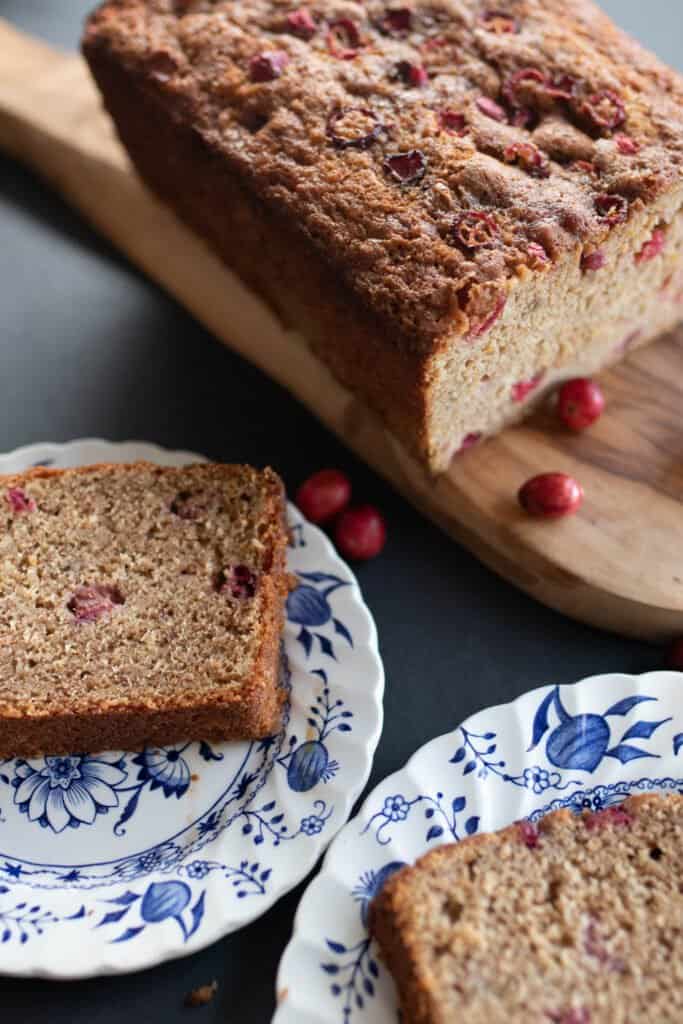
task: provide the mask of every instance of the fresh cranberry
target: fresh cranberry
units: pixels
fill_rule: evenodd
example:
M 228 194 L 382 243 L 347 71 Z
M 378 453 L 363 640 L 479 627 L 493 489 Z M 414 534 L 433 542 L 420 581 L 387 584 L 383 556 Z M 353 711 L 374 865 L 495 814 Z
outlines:
M 327 37 L 328 50 L 335 57 L 346 60 L 355 58 L 361 45 L 361 39 L 359 30 L 355 22 L 348 18 L 341 18 L 329 23 Z
M 425 86 L 428 82 L 428 74 L 423 65 L 418 64 L 414 64 L 406 60 L 402 60 L 397 63 L 396 68 L 396 73 L 399 79 L 407 85 L 417 88 Z
M 516 164 L 532 176 L 542 178 L 548 177 L 550 173 L 550 166 L 547 158 L 533 143 L 517 142 L 506 147 L 504 151 L 504 158 L 506 162 Z
M 531 131 L 537 126 L 539 119 L 538 112 L 528 107 L 519 107 L 512 110 L 510 122 L 513 126 L 523 128 Z
M 479 323 L 474 326 L 470 331 L 467 340 L 472 341 L 487 332 L 502 315 L 506 305 L 507 297 L 506 293 L 499 293 L 496 298 L 491 312 Z
M 530 264 L 536 269 L 549 263 L 550 259 L 546 250 L 543 246 L 536 242 L 532 242 L 527 247 L 527 256 L 528 254 Z
M 665 232 L 660 228 L 656 228 L 653 232 L 651 238 L 647 241 L 639 252 L 635 255 L 635 262 L 638 264 L 651 261 L 661 254 L 665 246 Z
M 75 617 L 78 623 L 89 623 L 94 622 L 111 613 L 115 607 L 126 603 L 121 591 L 115 586 L 109 585 L 89 585 L 78 587 L 67 603 L 67 608 Z
M 589 378 L 577 378 L 566 382 L 559 390 L 557 407 L 559 417 L 568 428 L 574 431 L 580 431 L 585 429 L 595 422 L 602 414 L 605 404 L 604 394 L 598 384 Z
M 413 16 L 413 11 L 407 7 L 401 7 L 387 10 L 383 18 L 381 18 L 379 24 L 380 30 L 386 34 L 397 35 L 404 35 L 411 31 Z
M 493 216 L 483 211 L 469 211 L 459 216 L 453 223 L 452 231 L 455 238 L 461 245 L 468 249 L 473 249 L 491 244 L 497 237 L 499 233 L 499 228 Z
M 627 220 L 629 206 L 628 201 L 625 197 L 614 194 L 603 193 L 597 196 L 595 200 L 595 207 L 599 217 L 605 220 L 612 226 Z
M 465 134 L 467 130 L 467 126 L 465 116 L 460 112 L 450 109 L 446 109 L 439 112 L 439 124 L 441 128 L 451 134 L 461 136 Z
M 328 117 L 326 130 L 328 138 L 337 149 L 355 148 L 363 150 L 370 147 L 377 139 L 383 127 L 376 115 L 370 110 L 363 108 L 337 108 Z
M 459 454 L 476 445 L 480 441 L 483 436 L 481 432 L 471 432 L 466 435 L 456 453 Z
M 563 473 L 552 472 L 538 475 L 528 480 L 520 489 L 518 493 L 519 503 L 526 512 L 535 517 L 552 518 L 559 518 L 576 512 L 583 500 L 583 491 L 579 483 L 573 478 Z
M 481 15 L 480 21 L 486 30 L 498 34 L 515 34 L 519 32 L 520 28 L 519 24 L 516 19 L 499 10 L 488 10 Z
M 512 387 L 512 400 L 517 403 L 522 401 L 538 387 L 545 374 L 541 371 L 528 380 L 516 382 Z
M 337 522 L 335 530 L 335 540 L 340 553 L 346 557 L 356 560 L 367 560 L 379 554 L 386 542 L 386 530 L 385 521 L 377 509 L 369 505 L 350 507 L 342 512 Z
M 607 261 L 606 257 L 603 250 L 597 249 L 590 252 L 582 254 L 581 260 L 580 264 L 582 271 L 595 271 L 605 266 Z
M 596 128 L 606 130 L 612 130 L 618 127 L 624 122 L 626 115 L 623 101 L 614 91 L 606 89 L 593 94 L 583 101 L 580 107 L 580 112 L 590 120 Z
M 520 841 L 530 849 L 535 849 L 539 847 L 540 843 L 540 838 L 538 829 L 536 825 L 527 820 L 524 820 L 517 823 L 517 827 Z
M 26 494 L 24 490 L 18 487 L 8 489 L 6 496 L 12 511 L 15 514 L 21 514 L 35 511 L 37 506 L 35 500 Z
M 670 669 L 683 672 L 683 637 L 675 640 L 669 647 L 666 654 L 665 664 Z
M 313 523 L 318 524 L 328 522 L 347 506 L 351 497 L 351 485 L 349 479 L 343 472 L 333 469 L 324 469 L 313 474 L 301 485 L 296 495 L 296 503 L 305 517 Z
M 476 99 L 476 105 L 481 112 L 488 117 L 500 122 L 507 121 L 507 115 L 504 109 L 494 100 L 487 96 L 483 96 Z
M 286 19 L 287 28 L 293 34 L 305 40 L 309 40 L 315 35 L 317 28 L 315 23 L 309 10 L 305 8 L 301 8 L 288 13 Z
M 206 513 L 206 506 L 188 491 L 180 491 L 170 504 L 170 511 L 175 515 L 184 520 L 195 520 L 200 518 Z
M 626 827 L 630 827 L 633 822 L 633 817 L 621 807 L 608 807 L 596 812 L 589 813 L 584 816 L 584 825 L 589 831 L 600 830 L 610 825 Z
M 256 591 L 257 581 L 256 574 L 245 565 L 239 564 L 234 566 L 229 566 L 219 571 L 215 584 L 215 588 L 219 593 L 228 595 L 238 600 L 245 600 L 254 597 Z
M 385 159 L 383 164 L 385 171 L 402 184 L 412 184 L 421 180 L 425 173 L 427 166 L 427 161 L 423 153 L 418 150 L 412 150 L 407 152 L 390 155 Z
M 630 136 L 623 134 L 619 134 L 614 137 L 618 151 L 623 155 L 633 155 L 638 153 L 641 148 L 640 144 Z

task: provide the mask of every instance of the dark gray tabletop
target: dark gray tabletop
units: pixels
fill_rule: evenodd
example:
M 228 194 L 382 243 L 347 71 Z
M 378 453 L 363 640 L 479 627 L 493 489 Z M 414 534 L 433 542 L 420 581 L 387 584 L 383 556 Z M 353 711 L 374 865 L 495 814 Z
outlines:
M 357 573 L 375 618 L 386 669 L 385 725 L 369 787 L 400 767 L 418 747 L 482 707 L 504 701 L 549 681 L 564 683 L 606 670 L 637 672 L 658 666 L 660 651 L 583 627 L 543 607 L 505 584 L 432 526 L 347 451 L 288 394 L 214 340 L 166 295 L 138 274 L 33 175 L 0 156 L 0 451 L 39 440 L 64 440 L 87 435 L 118 439 L 136 438 L 199 451 L 216 459 L 272 463 L 292 490 L 311 470 L 335 465 L 349 472 L 358 495 L 384 509 L 390 538 L 384 554 Z M 273 1007 L 275 973 L 303 887 L 299 887 L 256 923 L 199 953 L 139 974 L 74 983 L 51 983 L 0 978 L 0 1015 L 23 1024 L 61 1024 L 86 1018 L 92 1024 L 125 1020 L 170 1024 L 187 1019 L 234 1023 L 269 1022 Z M 611 14 L 671 63 L 682 64 L 683 5 L 673 0 L 604 0 Z M 0 15 L 56 44 L 75 48 L 89 0 L 0 0 Z M 214 978 L 220 983 L 216 999 L 202 1010 L 183 1009 L 184 994 Z

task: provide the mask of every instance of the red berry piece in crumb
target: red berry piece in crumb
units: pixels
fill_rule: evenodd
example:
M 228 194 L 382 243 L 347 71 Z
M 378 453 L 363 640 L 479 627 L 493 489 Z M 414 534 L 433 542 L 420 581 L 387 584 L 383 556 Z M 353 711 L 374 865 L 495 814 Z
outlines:
M 420 150 L 412 150 L 408 152 L 390 155 L 385 160 L 383 165 L 386 172 L 395 180 L 405 185 L 416 183 L 422 179 L 427 168 L 427 159 Z
M 364 150 L 370 147 L 377 139 L 382 129 L 383 125 L 372 111 L 364 108 L 337 108 L 328 116 L 326 132 L 328 138 L 336 148 L 342 149 L 351 148 Z
M 634 820 L 632 816 L 621 807 L 608 807 L 599 811 L 587 814 L 584 818 L 584 825 L 590 831 L 597 830 L 601 830 L 609 826 L 615 826 L 630 827 Z
M 559 518 L 576 512 L 583 500 L 583 490 L 575 479 L 563 473 L 551 472 L 536 476 L 527 481 L 518 491 L 518 500 L 523 509 L 532 516 L 542 518 Z
M 33 498 L 27 495 L 24 490 L 18 487 L 8 489 L 6 496 L 13 513 L 18 515 L 24 513 L 34 512 L 37 506 Z
M 577 85 L 577 81 L 573 76 L 567 75 L 560 75 L 547 81 L 545 85 L 545 91 L 547 95 L 555 99 L 560 99 L 569 100 L 573 98 Z
M 517 142 L 506 147 L 504 151 L 504 160 L 508 163 L 515 164 L 534 177 L 544 178 L 550 176 L 550 166 L 547 158 L 533 143 Z
M 361 45 L 361 39 L 359 30 L 355 22 L 348 18 L 341 18 L 329 23 L 327 37 L 327 44 L 329 52 L 337 58 L 346 60 L 355 58 Z
M 440 128 L 450 134 L 461 136 L 465 134 L 467 130 L 467 126 L 465 116 L 460 112 L 450 109 L 440 110 L 438 117 Z
M 564 383 L 559 391 L 557 408 L 559 417 L 568 428 L 574 431 L 581 431 L 593 424 L 602 414 L 605 404 L 604 394 L 598 384 L 589 378 L 577 378 Z
M 539 372 L 533 378 L 523 381 L 519 381 L 512 386 L 512 400 L 515 402 L 521 402 L 539 386 L 544 376 L 544 372 Z
M 503 84 L 502 93 L 505 99 L 512 108 L 523 107 L 529 105 L 522 101 L 522 97 L 525 93 L 530 96 L 532 86 L 542 86 L 547 87 L 547 78 L 538 68 L 528 67 L 519 70 L 511 75 Z
M 483 436 L 481 432 L 471 432 L 465 436 L 456 454 L 459 454 L 475 446 L 480 441 Z
M 580 107 L 580 112 L 597 128 L 610 131 L 620 126 L 624 122 L 626 117 L 624 104 L 621 98 L 612 90 L 602 90 L 591 95 L 583 101 Z
M 454 222 L 452 229 L 454 239 L 467 249 L 472 249 L 488 245 L 495 241 L 499 233 L 498 226 L 493 216 L 483 211 L 468 211 L 457 218 Z
M 520 28 L 519 24 L 516 19 L 499 10 L 487 10 L 481 16 L 479 20 L 482 25 L 486 30 L 500 35 L 509 34 L 515 34 L 519 32 Z
M 540 838 L 538 828 L 532 823 L 526 820 L 517 823 L 517 827 L 520 840 L 530 849 L 537 849 L 540 843 Z
M 619 153 L 623 155 L 633 155 L 638 153 L 641 148 L 640 144 L 630 136 L 623 134 L 617 134 L 614 138 Z
M 555 1024 L 591 1024 L 591 1018 L 590 1011 L 586 1008 L 579 1009 L 573 1008 L 568 1010 L 550 1011 L 546 1012 L 546 1017 Z
M 599 177 L 600 173 L 597 167 L 592 162 L 581 160 L 576 160 L 571 162 L 568 166 L 571 171 L 584 173 L 592 176 Z
M 538 243 L 530 243 L 527 248 L 527 254 L 529 258 L 529 265 L 534 269 L 539 269 L 550 264 L 550 259 L 547 252 L 543 246 Z
M 301 8 L 288 13 L 286 19 L 287 30 L 296 36 L 305 40 L 309 40 L 315 35 L 317 28 L 315 23 L 309 10 L 305 8 Z
M 666 653 L 665 664 L 670 669 L 683 672 L 683 637 L 675 640 L 669 647 Z
M 424 87 L 428 82 L 428 74 L 423 65 L 415 64 L 405 60 L 401 60 L 396 65 L 396 75 L 406 85 L 417 88 Z
M 483 96 L 476 99 L 476 105 L 483 114 L 490 118 L 500 122 L 506 122 L 508 119 L 507 114 L 503 107 L 488 96 Z
M 467 337 L 467 341 L 472 341 L 487 332 L 502 315 L 506 305 L 507 299 L 507 294 L 503 293 L 499 293 L 496 297 L 492 310 L 485 318 L 471 329 Z
M 413 18 L 413 11 L 407 7 L 389 8 L 379 22 L 379 28 L 384 34 L 395 35 L 404 35 L 410 32 L 412 28 Z
M 340 553 L 344 556 L 354 560 L 368 560 L 379 554 L 386 543 L 386 528 L 384 519 L 375 507 L 368 505 L 347 508 L 338 519 L 335 530 L 335 540 Z
M 665 246 L 665 232 L 660 228 L 656 228 L 653 232 L 651 238 L 644 245 L 640 251 L 635 255 L 635 262 L 638 264 L 651 261 L 661 254 Z
M 125 604 L 125 599 L 121 592 L 116 586 L 108 585 L 91 585 L 78 587 L 67 603 L 67 608 L 79 623 L 92 623 L 111 613 L 115 607 Z
M 611 226 L 627 221 L 629 205 L 628 201 L 625 197 L 615 194 L 604 193 L 597 196 L 595 200 L 595 208 L 600 218 L 606 220 Z
M 586 253 L 582 254 L 580 266 L 582 271 L 595 271 L 605 266 L 607 261 L 604 252 L 599 249 Z
M 221 594 L 227 595 L 238 600 L 246 600 L 254 597 L 256 591 L 257 581 L 256 574 L 243 564 L 228 566 L 219 572 L 215 582 L 215 589 Z
M 339 470 L 331 469 L 324 469 L 313 474 L 302 484 L 297 492 L 295 501 L 304 516 L 312 523 L 319 524 L 330 521 L 342 511 L 349 503 L 351 496 L 351 485 L 347 476 Z
M 257 54 L 253 56 L 249 63 L 249 75 L 251 82 L 260 83 L 271 81 L 279 78 L 289 61 L 289 55 L 283 51 L 274 51 Z

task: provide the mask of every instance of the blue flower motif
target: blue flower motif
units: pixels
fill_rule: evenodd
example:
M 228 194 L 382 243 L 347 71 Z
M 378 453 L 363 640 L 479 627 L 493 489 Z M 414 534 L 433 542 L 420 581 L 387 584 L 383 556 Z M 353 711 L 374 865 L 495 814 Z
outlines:
M 148 923 L 157 923 L 171 917 L 177 918 L 191 901 L 191 890 L 184 882 L 174 881 L 164 881 L 150 884 L 143 897 L 140 912 L 142 919 Z
M 550 773 L 546 770 L 538 766 L 534 766 L 524 769 L 523 774 L 524 783 L 526 788 L 531 788 L 535 794 L 539 795 L 551 786 Z
M 203 879 L 209 873 L 210 869 L 207 861 L 203 860 L 195 860 L 185 866 L 185 872 L 190 879 L 199 880 Z
M 325 820 L 317 815 L 311 815 L 302 819 L 300 827 L 302 833 L 311 836 L 320 833 L 324 826 Z
M 58 834 L 68 826 L 77 827 L 81 824 L 93 824 L 97 813 L 104 813 L 120 803 L 116 790 L 127 779 L 127 773 L 122 769 L 120 756 L 112 753 L 93 756 L 49 756 L 36 763 L 21 760 L 16 763 L 14 785 L 14 803 L 33 821 L 38 821 Z
M 395 822 L 405 820 L 407 817 L 411 806 L 407 800 L 401 795 L 396 795 L 385 798 L 382 813 L 388 820 Z
M 149 781 L 151 790 L 162 788 L 165 798 L 175 795 L 179 799 L 190 787 L 191 775 L 189 767 L 182 755 L 182 751 L 172 747 L 164 748 L 147 747 L 143 752 L 137 755 L 132 759 L 133 763 L 140 766 L 138 780 L 145 782 Z

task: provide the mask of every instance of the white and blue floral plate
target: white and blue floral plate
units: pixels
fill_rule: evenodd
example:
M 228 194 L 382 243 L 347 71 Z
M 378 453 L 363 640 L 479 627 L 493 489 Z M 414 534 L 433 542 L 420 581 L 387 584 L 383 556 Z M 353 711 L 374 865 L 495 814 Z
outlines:
M 353 576 L 324 535 L 290 506 L 291 543 L 287 565 L 301 583 L 288 597 L 285 652 L 290 693 L 282 732 L 261 742 L 221 744 L 198 742 L 135 751 L 0 761 L 0 973 L 69 978 L 136 970 L 197 950 L 258 917 L 305 876 L 349 814 L 368 777 L 381 729 L 384 679 L 374 624 Z M 204 460 L 190 452 L 172 452 L 139 442 L 112 444 L 97 439 L 62 444 L 37 444 L 0 457 L 0 474 L 17 472 L 33 465 L 64 466 L 145 459 L 170 466 Z
M 321 872 L 308 887 L 297 912 L 293 937 L 281 961 L 278 977 L 278 1005 L 273 1024 L 395 1024 L 397 1017 L 396 991 L 366 931 L 369 904 L 389 875 L 435 846 L 499 828 L 525 817 L 533 819 L 560 807 L 597 810 L 623 800 L 629 794 L 654 790 L 683 792 L 683 674 L 663 671 L 637 676 L 614 674 L 591 677 L 571 686 L 547 686 L 528 693 L 511 703 L 482 711 L 451 732 L 424 745 L 401 770 L 384 781 L 367 798 L 359 814 L 341 832 L 327 853 Z

